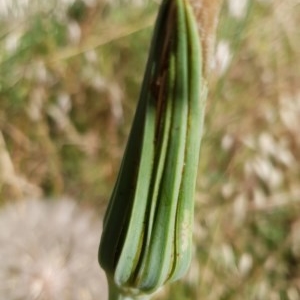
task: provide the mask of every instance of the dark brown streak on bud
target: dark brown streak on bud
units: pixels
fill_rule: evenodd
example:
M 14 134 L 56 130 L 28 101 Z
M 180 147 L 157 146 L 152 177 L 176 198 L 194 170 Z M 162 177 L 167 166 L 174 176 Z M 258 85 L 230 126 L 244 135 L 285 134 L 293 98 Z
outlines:
M 150 88 L 155 101 L 157 113 L 156 126 L 155 141 L 159 140 L 160 130 L 163 125 L 164 114 L 165 112 L 166 102 L 169 96 L 167 91 L 168 85 L 168 74 L 170 51 L 172 45 L 172 41 L 174 33 L 175 25 L 175 5 L 171 2 L 170 12 L 167 17 L 165 30 L 164 36 L 165 38 L 161 46 L 161 50 L 160 55 L 157 59 L 157 75 L 153 79 Z

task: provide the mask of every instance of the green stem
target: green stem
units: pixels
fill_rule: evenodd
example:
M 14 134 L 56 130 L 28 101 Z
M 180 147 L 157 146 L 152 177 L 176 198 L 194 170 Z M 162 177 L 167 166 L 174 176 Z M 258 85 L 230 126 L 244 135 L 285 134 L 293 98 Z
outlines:
M 109 295 L 109 300 L 149 300 L 151 299 L 151 295 L 131 295 L 122 293 L 116 286 L 112 280 L 108 279 Z

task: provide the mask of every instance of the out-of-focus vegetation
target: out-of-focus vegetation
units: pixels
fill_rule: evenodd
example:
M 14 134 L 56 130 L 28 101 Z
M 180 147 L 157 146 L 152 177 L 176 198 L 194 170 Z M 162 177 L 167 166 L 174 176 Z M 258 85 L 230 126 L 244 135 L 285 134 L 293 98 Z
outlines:
M 12 198 L 39 193 L 52 196 L 65 193 L 100 207 L 105 205 L 115 179 L 115 175 L 128 131 L 145 63 L 153 19 L 157 5 L 152 3 L 148 5 L 133 3 L 110 3 L 106 1 L 85 1 L 78 0 L 65 3 L 32 1 L 23 7 L 24 15 L 13 9 L 1 17 L 0 88 L 1 121 L 2 154 L 1 201 Z
M 184 280 L 168 287 L 157 295 L 157 299 L 203 299 L 210 300 L 229 299 L 300 300 L 300 137 L 298 133 L 300 126 L 300 5 L 299 0 L 264 0 L 240 1 L 226 0 L 221 14 L 216 47 L 216 58 L 211 78 L 205 132 L 200 159 L 195 220 L 195 254 L 191 269 Z M 112 190 L 134 112 L 147 55 L 153 22 L 157 9 L 156 1 L 121 0 L 15 1 L 0 1 L 0 200 L 2 204 L 26 197 L 69 195 L 102 214 Z
M 46 201 L 38 199 L 31 199 L 8 203 L 1 207 L 0 214 L 0 291 L 1 299 L 16 300 L 38 300 L 81 300 L 106 299 L 108 295 L 105 274 L 95 262 L 99 242 L 101 225 L 99 217 L 88 209 L 84 209 L 73 200 L 64 198 L 60 198 L 53 201 Z

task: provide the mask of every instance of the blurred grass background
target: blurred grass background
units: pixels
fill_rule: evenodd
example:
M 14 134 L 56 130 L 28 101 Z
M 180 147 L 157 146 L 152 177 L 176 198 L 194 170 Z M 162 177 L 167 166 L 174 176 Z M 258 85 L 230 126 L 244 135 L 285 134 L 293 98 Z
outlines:
M 258 0 L 242 1 L 226 0 L 221 13 L 214 66 L 211 79 L 204 138 L 201 151 L 196 204 L 195 227 L 195 254 L 191 269 L 184 280 L 169 286 L 157 295 L 157 299 L 204 299 L 209 300 L 230 299 L 248 299 L 295 300 L 300 299 L 300 157 L 300 36 L 300 0 Z M 152 27 L 159 4 L 152 0 L 78 0 L 50 1 L 0 0 L 0 206 L 26 198 L 55 198 L 65 195 L 77 200 L 80 206 L 96 210 L 100 218 L 104 211 L 114 184 L 134 112 L 148 52 Z

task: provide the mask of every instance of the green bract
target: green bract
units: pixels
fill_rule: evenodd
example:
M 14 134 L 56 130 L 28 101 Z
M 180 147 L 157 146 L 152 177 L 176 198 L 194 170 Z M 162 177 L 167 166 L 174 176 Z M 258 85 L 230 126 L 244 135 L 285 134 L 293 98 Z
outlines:
M 106 271 L 109 282 L 125 295 L 137 295 L 150 294 L 166 283 L 180 278 L 186 271 L 189 266 L 191 255 L 192 230 L 194 207 L 194 195 L 198 164 L 198 160 L 204 113 L 206 94 L 206 86 L 202 79 L 202 57 L 201 46 L 195 18 L 189 3 L 185 0 L 166 0 L 162 3 L 157 20 L 146 70 L 136 113 L 116 184 L 107 209 L 99 251 L 99 261 L 102 267 Z

